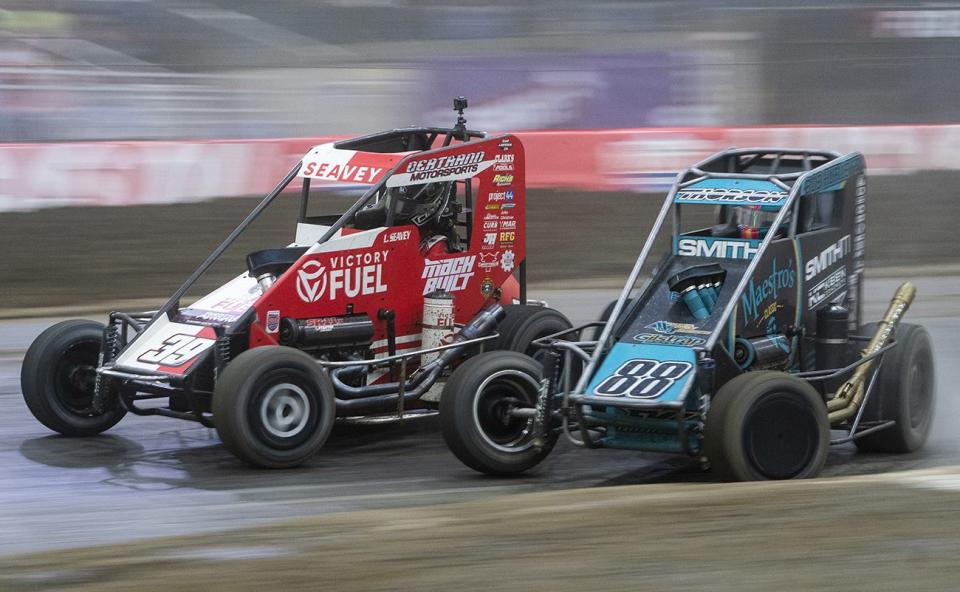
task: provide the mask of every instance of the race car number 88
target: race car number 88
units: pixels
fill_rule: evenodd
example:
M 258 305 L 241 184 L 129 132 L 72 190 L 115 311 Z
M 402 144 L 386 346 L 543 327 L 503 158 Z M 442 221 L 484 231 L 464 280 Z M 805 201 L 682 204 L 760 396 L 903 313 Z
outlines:
M 663 362 L 646 359 L 633 359 L 625 362 L 611 375 L 602 381 L 594 390 L 595 394 L 603 396 L 619 397 L 623 396 L 652 399 L 658 397 L 668 390 L 677 380 L 687 374 L 693 368 L 691 363 L 679 361 L 671 361 Z

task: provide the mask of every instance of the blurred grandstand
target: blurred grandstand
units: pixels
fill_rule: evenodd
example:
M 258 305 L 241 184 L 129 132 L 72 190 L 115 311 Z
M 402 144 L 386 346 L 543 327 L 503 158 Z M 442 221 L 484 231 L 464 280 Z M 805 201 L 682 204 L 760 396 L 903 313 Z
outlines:
M 954 66 L 960 53 L 960 5 L 876 2 L 811 5 L 787 1 L 657 2 L 382 0 L 238 0 L 234 1 L 2 0 L 0 10 L 0 142 L 117 139 L 254 138 L 339 134 L 418 123 L 447 123 L 451 94 L 471 97 L 471 125 L 480 128 L 523 129 L 794 124 L 944 123 L 960 120 L 960 71 Z

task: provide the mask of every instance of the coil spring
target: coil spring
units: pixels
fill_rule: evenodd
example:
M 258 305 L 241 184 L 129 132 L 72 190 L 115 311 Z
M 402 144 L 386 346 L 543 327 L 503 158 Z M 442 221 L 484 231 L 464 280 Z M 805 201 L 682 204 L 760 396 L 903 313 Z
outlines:
M 223 336 L 218 338 L 215 344 L 215 356 L 213 374 L 215 381 L 218 377 L 219 373 L 223 368 L 232 359 L 232 344 L 229 336 Z
M 104 329 L 103 341 L 98 365 L 101 366 L 113 360 L 119 352 L 119 329 L 115 324 L 111 324 Z M 94 394 L 92 404 L 95 411 L 99 413 L 104 413 L 107 409 L 107 404 L 110 388 L 110 384 L 98 371 L 95 381 Z

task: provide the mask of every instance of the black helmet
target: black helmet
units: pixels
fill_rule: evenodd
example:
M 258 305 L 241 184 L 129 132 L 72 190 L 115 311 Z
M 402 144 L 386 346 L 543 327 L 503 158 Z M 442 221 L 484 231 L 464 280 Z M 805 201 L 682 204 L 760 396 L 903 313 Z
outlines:
M 396 200 L 395 210 L 395 222 L 400 223 L 409 221 L 421 227 L 432 219 L 438 221 L 445 215 L 451 196 L 452 182 L 438 182 L 418 185 L 396 187 L 391 190 L 392 197 Z

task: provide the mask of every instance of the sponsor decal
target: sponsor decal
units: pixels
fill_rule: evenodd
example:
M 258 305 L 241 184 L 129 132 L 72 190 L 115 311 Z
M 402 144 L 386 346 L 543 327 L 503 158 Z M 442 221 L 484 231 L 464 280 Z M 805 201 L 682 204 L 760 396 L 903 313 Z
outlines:
M 496 174 L 493 179 L 493 183 L 497 186 L 507 186 L 513 183 L 514 177 L 512 174 Z
M 509 250 L 504 251 L 500 259 L 500 267 L 504 272 L 509 273 L 514 269 L 515 255 L 513 251 L 508 249 Z
M 498 265 L 500 256 L 499 252 L 481 252 L 479 254 L 479 267 L 488 271 Z
M 694 324 L 686 323 L 680 323 L 660 320 L 650 324 L 645 327 L 658 333 L 670 335 L 678 333 L 702 334 L 707 335 L 711 332 L 699 329 Z
M 840 187 L 850 177 L 863 171 L 865 165 L 863 157 L 858 154 L 853 154 L 835 160 L 824 166 L 820 171 L 813 174 L 805 179 L 799 193 L 803 195 L 831 190 Z
M 760 241 L 748 240 L 721 239 L 705 238 L 677 238 L 677 255 L 734 259 L 751 259 L 759 250 Z
M 808 294 L 808 308 L 815 307 L 846 287 L 847 281 L 845 270 L 841 268 L 832 273 L 824 279 L 809 289 Z
M 848 308 L 855 313 L 850 315 L 849 328 L 852 332 L 858 330 L 859 315 L 857 313 L 859 306 L 860 279 L 864 268 L 865 236 L 866 201 L 866 178 L 862 174 L 857 177 L 855 189 L 856 194 L 854 216 L 853 249 L 853 259 L 851 272 L 847 280 L 848 288 L 847 294 L 848 302 Z
M 514 197 L 514 193 L 512 189 L 500 192 L 492 192 L 488 194 L 488 201 L 493 202 L 509 201 L 513 201 Z
M 774 315 L 780 306 L 776 301 L 779 296 L 781 290 L 794 288 L 796 281 L 796 272 L 793 268 L 793 260 L 788 260 L 787 265 L 783 267 L 778 267 L 778 261 L 773 259 L 771 271 L 768 276 L 758 283 L 752 278 L 741 297 L 742 312 L 746 322 L 763 321 L 775 321 Z M 767 300 L 773 300 L 770 304 L 766 305 Z
M 606 378 L 595 387 L 594 391 L 596 395 L 612 397 L 629 397 L 647 399 L 657 398 L 671 388 L 676 381 L 689 373 L 692 368 L 692 363 L 681 361 L 660 361 L 648 359 L 632 359 L 626 361 L 611 375 Z
M 502 204 L 501 205 L 502 209 L 511 209 L 516 207 L 516 203 L 507 202 Z
M 484 247 L 491 248 L 496 245 L 497 233 L 495 232 L 491 232 L 489 233 L 485 233 L 483 239 L 482 244 Z
M 271 310 L 267 312 L 266 318 L 265 329 L 268 334 L 273 334 L 279 332 L 280 322 L 280 310 Z
M 516 220 L 512 219 L 506 219 L 500 221 L 500 226 L 499 226 L 501 230 L 516 230 Z
M 230 296 L 222 298 L 211 304 L 203 304 L 204 308 L 196 308 L 190 307 L 181 310 L 179 314 L 183 317 L 206 322 L 226 324 L 235 321 L 245 312 L 260 293 L 259 286 L 255 286 L 248 292 L 246 297 L 240 297 Z
M 495 158 L 494 172 L 514 172 L 514 162 L 515 154 L 498 154 Z
M 818 255 L 806 262 L 805 267 L 805 280 L 809 281 L 844 258 L 850 252 L 851 240 L 850 235 L 845 235 L 836 242 L 828 246 Z
M 634 341 L 645 344 L 674 345 L 692 347 L 702 345 L 706 342 L 705 338 L 695 336 L 683 335 L 666 335 L 654 333 L 642 333 L 634 336 Z
M 484 217 L 484 220 L 496 220 L 500 219 L 499 213 L 487 212 Z
M 782 191 L 755 189 L 697 188 L 678 190 L 674 198 L 675 203 L 741 203 L 755 205 L 779 205 L 788 197 L 788 192 Z
M 481 292 L 484 297 L 489 297 L 493 292 L 495 288 L 492 278 L 488 276 L 483 279 L 481 283 Z
M 408 230 L 404 230 L 406 231 L 392 232 L 386 234 L 383 241 L 384 243 L 406 241 L 411 237 L 412 231 Z
M 502 204 L 496 203 L 488 203 L 484 206 L 486 210 L 499 210 L 501 205 Z
M 388 250 L 333 256 L 328 261 L 329 269 L 315 259 L 305 262 L 297 272 L 296 291 L 301 300 L 308 303 L 316 302 L 327 293 L 329 299 L 334 300 L 342 295 L 349 297 L 386 292 L 387 287 L 382 278 L 382 264 L 386 261 L 389 254 Z
M 387 182 L 388 187 L 400 186 L 421 183 L 429 181 L 437 181 L 454 180 L 468 178 L 480 172 L 493 165 L 493 161 L 484 161 L 484 151 L 472 152 L 413 161 L 409 162 L 403 172 L 390 177 Z
M 497 220 L 492 220 L 494 221 L 484 221 L 483 224 L 483 229 L 486 230 L 497 230 L 498 226 L 499 226 Z
M 421 278 L 426 280 L 423 291 L 424 295 L 437 290 L 444 290 L 448 292 L 454 292 L 463 290 L 474 273 L 474 267 L 476 259 L 476 255 L 468 255 L 436 261 L 427 259 Z
M 499 142 L 498 146 L 500 150 L 507 151 L 513 147 L 511 140 L 508 138 L 504 138 Z
M 321 265 L 318 261 L 311 260 L 306 262 L 297 272 L 296 289 L 299 297 L 305 302 L 311 303 L 320 299 L 326 288 L 327 278 L 325 274 L 326 268 Z
M 421 160 L 416 160 L 408 163 L 404 172 L 410 173 L 419 172 L 443 170 L 451 168 L 469 165 L 476 164 L 482 161 L 484 156 L 484 151 L 476 151 L 476 152 L 447 156 Z
M 311 161 L 305 165 L 302 176 L 345 182 L 350 182 L 362 184 L 371 184 L 374 180 L 385 169 L 365 166 L 354 166 L 347 164 Z
M 192 309 L 187 308 L 180 311 L 180 316 L 191 320 L 222 324 L 227 324 L 235 321 L 242 316 L 238 313 L 226 313 L 206 310 Z
M 515 231 L 501 231 L 499 234 L 499 239 L 502 245 L 512 245 L 515 240 L 516 235 Z
M 172 367 L 182 366 L 192 360 L 215 343 L 215 339 L 185 334 L 174 334 L 164 340 L 160 347 L 145 351 L 136 360 L 143 363 Z
M 342 319 L 338 317 L 323 317 L 319 318 L 313 318 L 305 320 L 303 323 L 305 327 L 316 330 L 320 332 L 330 332 L 338 325 L 343 323 Z

